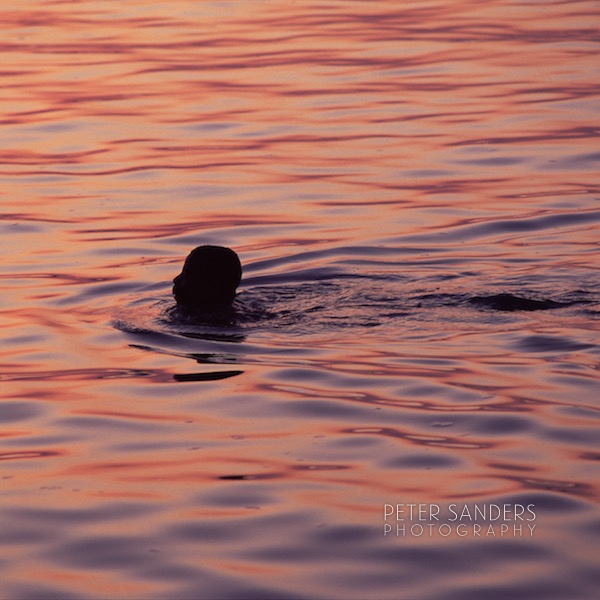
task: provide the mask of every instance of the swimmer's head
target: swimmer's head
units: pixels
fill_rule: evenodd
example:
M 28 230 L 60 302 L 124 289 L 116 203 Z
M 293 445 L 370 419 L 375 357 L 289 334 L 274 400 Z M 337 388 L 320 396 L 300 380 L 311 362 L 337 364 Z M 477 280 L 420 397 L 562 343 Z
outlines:
M 178 304 L 189 307 L 206 308 L 212 309 L 226 306 L 232 302 L 235 297 L 237 288 L 241 280 L 242 269 L 240 261 L 237 255 L 233 250 L 223 247 L 206 245 L 197 247 L 187 256 L 181 274 L 174 278 L 173 293 Z

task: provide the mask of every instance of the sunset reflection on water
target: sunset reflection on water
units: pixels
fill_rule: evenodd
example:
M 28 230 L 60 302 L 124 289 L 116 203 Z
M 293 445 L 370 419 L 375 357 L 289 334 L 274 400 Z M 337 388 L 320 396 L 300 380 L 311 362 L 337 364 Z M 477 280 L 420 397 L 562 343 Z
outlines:
M 26 0 L 1 9 L 0 217 L 3 251 L 0 435 L 0 595 L 4 598 L 401 598 L 441 600 L 507 597 L 561 599 L 598 597 L 594 538 L 597 528 L 598 288 L 598 7 L 596 2 L 391 2 L 137 2 Z M 536 505 L 535 536 L 383 536 L 385 504 Z M 245 278 L 227 324 L 183 318 L 174 308 L 170 285 L 188 251 L 200 244 L 230 245 L 241 257 Z M 504 311 L 470 301 L 504 293 L 564 305 L 554 310 Z

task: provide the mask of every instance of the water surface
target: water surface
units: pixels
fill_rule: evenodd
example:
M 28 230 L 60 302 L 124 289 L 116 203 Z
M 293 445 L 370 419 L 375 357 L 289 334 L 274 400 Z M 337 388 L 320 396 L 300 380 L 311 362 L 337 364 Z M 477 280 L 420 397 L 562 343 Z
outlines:
M 0 8 L 1 42 L 0 228 L 3 241 L 0 431 L 0 595 L 4 598 L 401 598 L 439 600 L 491 598 L 596 599 L 598 514 L 599 286 L 598 6 L 594 1 L 284 2 L 127 2 L 27 0 Z M 206 243 L 232 246 L 244 263 L 244 279 L 230 317 L 219 321 L 182 316 L 170 297 L 170 285 L 189 249 Z M 385 504 L 439 506 L 444 518 L 424 535 L 396 535 L 396 520 L 384 521 Z M 488 536 L 456 529 L 447 507 L 506 505 L 513 511 Z M 503 310 L 471 300 L 502 295 L 561 304 L 546 310 Z M 536 521 L 519 523 L 513 507 L 531 505 Z

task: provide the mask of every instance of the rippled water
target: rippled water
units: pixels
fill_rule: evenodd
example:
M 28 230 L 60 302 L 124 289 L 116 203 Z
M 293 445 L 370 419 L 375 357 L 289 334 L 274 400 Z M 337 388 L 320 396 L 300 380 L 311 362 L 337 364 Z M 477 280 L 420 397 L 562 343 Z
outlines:
M 599 9 L 594 1 L 348 1 L 174 2 L 25 0 L 0 7 L 1 50 L 0 223 L 3 238 L 0 445 L 0 595 L 4 598 L 251 598 L 570 599 L 598 597 L 598 378 L 600 181 L 598 39 Z M 190 249 L 204 243 L 232 246 L 244 263 L 244 281 L 230 316 L 219 321 L 185 316 L 173 306 L 170 283 Z M 504 310 L 489 297 L 560 302 L 550 310 Z M 440 510 L 439 518 L 408 513 L 409 503 Z M 534 520 L 518 520 L 516 507 L 529 507 Z M 494 521 L 491 505 L 510 510 Z M 475 508 L 489 511 L 483 521 L 474 519 Z

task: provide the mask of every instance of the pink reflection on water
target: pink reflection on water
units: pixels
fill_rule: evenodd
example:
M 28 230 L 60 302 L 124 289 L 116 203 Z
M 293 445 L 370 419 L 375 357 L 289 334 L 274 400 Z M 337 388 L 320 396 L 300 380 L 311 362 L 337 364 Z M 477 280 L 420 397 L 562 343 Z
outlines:
M 27 0 L 2 10 L 0 223 L 4 244 L 0 381 L 4 398 L 0 415 L 3 539 L 0 545 L 2 580 L 9 597 L 112 596 L 159 597 L 371 597 L 452 598 L 487 597 L 594 597 L 593 497 L 597 495 L 594 444 L 598 374 L 597 247 L 599 220 L 597 206 L 597 5 L 586 1 L 545 3 L 471 2 L 229 2 L 112 3 Z M 380 534 L 382 502 L 452 502 L 539 503 L 539 537 L 529 540 L 384 540 Z M 239 250 L 247 272 L 239 302 L 253 315 L 230 330 L 173 319 L 170 283 L 188 250 L 200 243 L 226 244 Z M 468 306 L 468 297 L 507 292 L 576 303 L 558 311 L 501 314 Z

